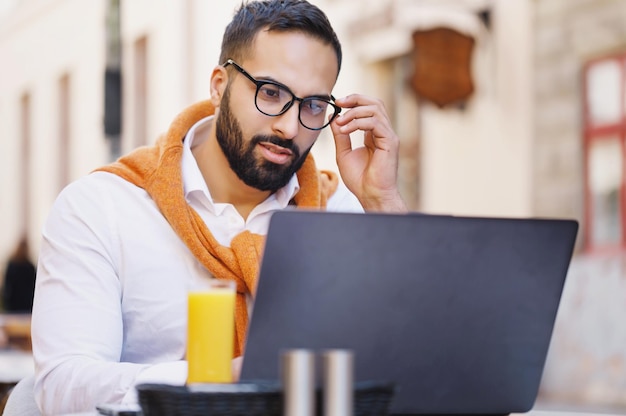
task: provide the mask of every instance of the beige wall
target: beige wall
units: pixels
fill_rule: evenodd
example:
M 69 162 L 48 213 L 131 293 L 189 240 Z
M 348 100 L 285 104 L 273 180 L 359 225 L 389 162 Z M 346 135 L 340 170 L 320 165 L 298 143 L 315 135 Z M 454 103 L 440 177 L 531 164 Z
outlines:
M 419 138 L 419 182 L 419 209 L 427 212 L 503 216 L 531 216 L 531 174 L 532 90 L 531 55 L 532 47 L 530 13 L 531 5 L 527 0 L 495 1 L 405 1 L 391 2 L 367 2 L 356 8 L 352 2 L 329 3 L 330 17 L 335 19 L 343 44 L 349 55 L 342 78 L 352 77 L 346 87 L 389 98 L 390 90 L 401 88 L 408 90 L 404 80 L 399 78 L 390 61 L 406 60 L 412 48 L 411 34 L 414 30 L 434 27 L 443 24 L 475 37 L 476 43 L 472 66 L 477 91 L 463 110 L 452 108 L 440 109 L 422 100 L 419 105 L 410 91 L 397 100 L 394 117 L 402 140 L 411 140 L 414 136 Z M 485 29 L 476 16 L 475 11 L 493 4 L 492 29 Z M 415 103 L 408 102 L 412 95 Z
M 532 216 L 529 201 L 531 191 L 529 180 L 532 165 L 531 154 L 532 109 L 530 104 L 532 81 L 530 62 L 531 32 L 528 1 L 510 0 L 496 3 L 493 28 L 477 36 L 473 66 L 477 91 L 464 110 L 442 110 L 430 105 L 423 106 L 423 174 L 424 186 L 423 207 L 426 211 L 473 215 L 516 216 Z
M 13 15 L 0 21 L 0 124 L 3 129 L 3 136 L 0 140 L 0 181 L 2 189 L 0 224 L 0 252 L 5 259 L 21 232 L 19 194 L 24 190 L 18 189 L 21 140 L 20 131 L 20 97 L 27 91 L 31 97 L 32 127 L 30 199 L 32 203 L 27 212 L 31 226 L 30 235 L 36 249 L 42 224 L 51 203 L 60 189 L 58 159 L 59 144 L 58 86 L 59 78 L 66 73 L 70 73 L 73 117 L 70 125 L 71 136 L 70 174 L 74 177 L 84 174 L 106 158 L 101 129 L 103 38 L 102 1 L 62 0 L 32 0 L 14 3 L 21 5 Z

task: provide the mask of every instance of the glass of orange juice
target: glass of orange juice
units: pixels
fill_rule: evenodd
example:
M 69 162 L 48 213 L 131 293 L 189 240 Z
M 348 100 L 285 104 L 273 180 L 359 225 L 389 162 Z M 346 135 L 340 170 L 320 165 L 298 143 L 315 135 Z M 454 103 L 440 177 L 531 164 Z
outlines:
M 188 292 L 187 358 L 188 366 L 187 383 L 231 383 L 233 380 L 231 362 L 233 358 L 234 328 L 234 319 L 236 288 L 235 282 L 226 280 L 212 279 L 208 287 Z

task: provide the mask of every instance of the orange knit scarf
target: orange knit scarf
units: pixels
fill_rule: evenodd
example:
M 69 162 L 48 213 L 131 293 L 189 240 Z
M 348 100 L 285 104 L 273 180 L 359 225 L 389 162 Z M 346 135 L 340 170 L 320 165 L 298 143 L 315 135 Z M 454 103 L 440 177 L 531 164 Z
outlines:
M 244 350 L 248 321 L 246 293 L 255 294 L 258 271 L 265 237 L 245 231 L 234 237 L 229 248 L 218 243 L 195 210 L 188 205 L 185 199 L 181 170 L 181 161 L 183 150 L 183 139 L 190 128 L 198 121 L 214 113 L 214 109 L 210 101 L 203 101 L 190 106 L 175 118 L 166 134 L 159 138 L 155 146 L 139 148 L 115 162 L 95 170 L 113 173 L 145 190 L 155 202 L 174 230 L 195 256 L 216 278 L 236 281 L 237 287 L 235 342 L 235 356 L 241 355 Z M 303 208 L 325 208 L 328 197 L 335 192 L 338 182 L 337 175 L 332 172 L 317 170 L 312 155 L 308 156 L 302 167 L 296 174 L 301 188 L 294 198 L 297 206 Z

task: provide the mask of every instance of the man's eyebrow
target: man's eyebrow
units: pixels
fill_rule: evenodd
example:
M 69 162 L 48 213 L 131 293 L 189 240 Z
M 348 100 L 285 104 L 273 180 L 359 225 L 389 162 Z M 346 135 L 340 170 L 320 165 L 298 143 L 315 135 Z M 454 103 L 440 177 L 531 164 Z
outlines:
M 296 95 L 291 88 L 271 76 L 255 76 L 256 79 L 260 81 L 270 81 L 282 87 L 283 87 L 289 91 L 294 95 Z M 313 93 L 315 94 L 310 94 L 303 97 L 298 98 L 315 98 L 327 100 L 332 102 L 332 95 L 328 93 Z
M 334 101 L 334 100 L 331 94 L 312 94 L 302 98 L 307 98 L 322 99 L 328 101 Z

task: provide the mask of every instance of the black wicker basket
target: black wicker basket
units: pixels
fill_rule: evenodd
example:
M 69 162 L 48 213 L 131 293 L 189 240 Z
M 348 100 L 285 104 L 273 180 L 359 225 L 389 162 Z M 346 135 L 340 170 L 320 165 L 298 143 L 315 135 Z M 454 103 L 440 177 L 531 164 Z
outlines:
M 160 384 L 141 384 L 137 386 L 139 402 L 144 416 L 282 416 L 283 409 L 282 404 L 283 395 L 280 383 L 265 381 L 259 382 L 243 382 L 231 384 L 208 384 L 189 387 Z M 393 383 L 381 382 L 357 382 L 355 386 L 354 409 L 354 416 L 383 416 L 388 414 L 388 408 L 393 396 L 394 388 Z M 323 391 L 319 388 L 317 392 L 317 415 L 322 415 Z

